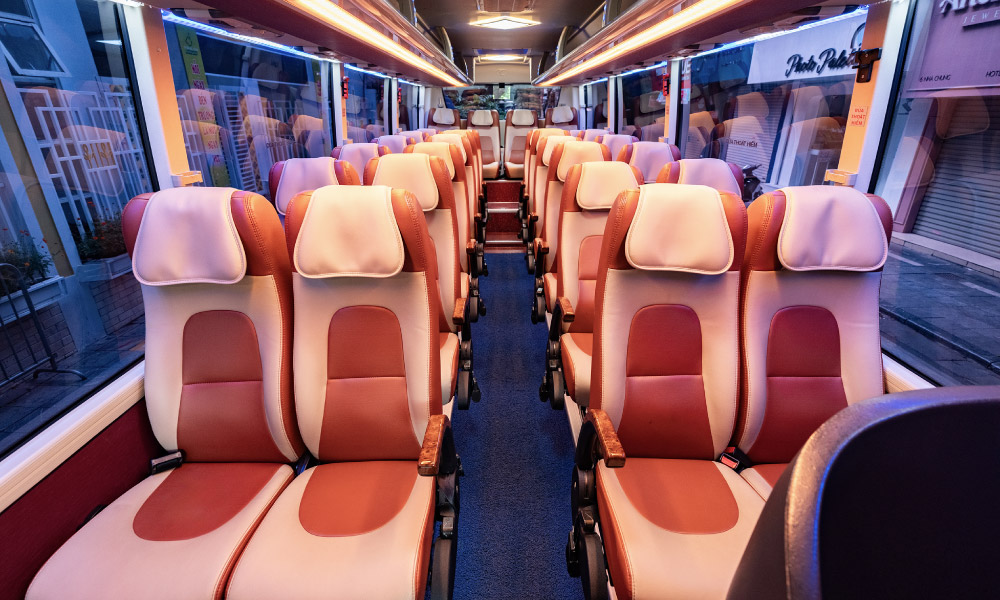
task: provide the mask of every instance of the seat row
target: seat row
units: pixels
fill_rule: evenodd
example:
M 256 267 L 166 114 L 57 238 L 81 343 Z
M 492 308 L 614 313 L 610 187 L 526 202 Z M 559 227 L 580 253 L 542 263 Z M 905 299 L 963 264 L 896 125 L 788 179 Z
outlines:
M 275 209 L 261 196 L 228 188 L 176 188 L 134 198 L 123 212 L 123 230 L 146 310 L 145 404 L 156 440 L 171 454 L 153 461 L 152 474 L 92 518 L 47 561 L 30 586 L 27 598 L 315 598 L 336 590 L 341 597 L 422 598 L 429 579 L 434 598 L 450 598 L 454 569 L 459 465 L 448 420 L 457 378 L 471 357 L 456 330 L 468 324 L 464 298 L 453 295 L 454 311 L 445 315 L 439 295 L 437 260 L 420 200 L 407 191 L 381 186 L 328 186 L 296 195 L 286 207 L 284 232 Z
M 558 281 L 552 308 L 543 398 L 560 408 L 565 381 L 565 405 L 577 443 L 573 490 L 574 523 L 567 549 L 569 572 L 583 577 L 586 598 L 608 598 L 605 560 L 617 598 L 724 597 L 765 500 L 788 464 L 808 438 L 824 421 L 846 406 L 884 393 L 878 315 L 878 289 L 891 229 L 891 212 L 883 199 L 839 186 L 788 187 L 762 196 L 747 208 L 738 194 L 708 186 L 677 183 L 638 184 L 638 173 L 603 161 L 574 166 L 568 179 L 580 181 L 565 195 L 560 237 Z M 663 175 L 667 179 L 713 165 L 724 174 L 725 162 L 682 161 Z M 606 183 L 603 193 L 591 182 Z

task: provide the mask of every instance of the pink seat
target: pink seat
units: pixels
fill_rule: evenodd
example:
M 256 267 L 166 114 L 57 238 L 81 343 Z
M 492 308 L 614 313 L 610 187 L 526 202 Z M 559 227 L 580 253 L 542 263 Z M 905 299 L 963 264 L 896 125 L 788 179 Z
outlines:
M 484 178 L 493 179 L 497 177 L 502 159 L 501 154 L 499 116 L 497 110 L 469 110 L 468 129 L 478 131 L 482 141 L 482 164 Z
M 277 162 L 272 166 L 269 175 L 269 184 L 271 200 L 280 215 L 284 216 L 288 204 L 296 194 L 328 185 L 360 185 L 360 175 L 348 161 L 341 161 L 328 157 L 295 158 Z
M 660 172 L 667 163 L 680 160 L 680 153 L 676 146 L 667 143 L 640 141 L 623 147 L 616 159 L 637 167 L 643 174 L 645 183 L 654 183 Z
M 351 164 L 355 171 L 360 177 L 365 171 L 366 165 L 370 160 L 386 153 L 386 149 L 373 142 L 371 143 L 353 143 L 338 147 L 333 150 L 332 155 L 334 159 L 346 161 Z
M 737 165 L 713 158 L 684 159 L 666 164 L 657 177 L 657 183 L 676 183 L 696 185 L 705 185 L 743 197 L 743 176 L 741 168 Z
M 406 135 L 397 134 L 395 135 L 384 135 L 374 140 L 380 147 L 386 148 L 389 152 L 397 154 L 402 153 L 407 145 L 411 143 L 415 143 L 415 141 L 411 142 L 411 138 Z
M 504 169 L 508 178 L 519 179 L 524 176 L 525 156 L 525 151 L 528 133 L 538 127 L 538 117 L 534 110 L 522 109 L 514 109 L 508 111 L 505 118 Z

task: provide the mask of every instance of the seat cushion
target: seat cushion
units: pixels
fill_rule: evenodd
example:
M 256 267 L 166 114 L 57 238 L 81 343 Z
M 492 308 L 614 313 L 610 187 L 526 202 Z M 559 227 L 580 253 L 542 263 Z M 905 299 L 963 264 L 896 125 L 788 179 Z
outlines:
M 514 179 L 519 179 L 523 178 L 524 170 L 524 165 L 522 164 L 510 162 L 505 162 L 505 170 L 508 177 Z
M 629 458 L 623 468 L 611 469 L 599 464 L 597 481 L 601 531 L 617 598 L 621 600 L 724 598 L 764 503 L 758 494 L 735 472 L 713 461 L 645 458 Z
M 441 378 L 442 388 L 442 403 L 448 403 L 454 395 L 456 383 L 458 367 L 459 337 L 454 333 L 444 332 L 439 334 Z
M 593 333 L 584 333 L 571 332 L 561 336 L 560 346 L 567 393 L 578 405 L 586 407 L 589 403 L 589 397 L 593 347 Z
M 340 598 L 395 599 L 424 598 L 434 521 L 435 478 L 418 476 L 416 461 L 368 461 L 324 464 L 307 470 L 293 481 L 267 514 L 239 560 L 228 587 L 227 598 L 233 600 L 289 598 L 304 600 Z
M 774 486 L 788 465 L 788 463 L 774 463 L 772 464 L 760 464 L 743 470 L 740 474 L 763 499 L 767 500 Z
M 187 463 L 175 469 L 148 477 L 105 508 L 64 544 L 46 563 L 31 583 L 26 599 L 84 599 L 105 600 L 110 598 L 177 599 L 217 599 L 222 597 L 227 579 L 239 554 L 267 509 L 292 478 L 292 469 L 288 465 L 251 463 Z

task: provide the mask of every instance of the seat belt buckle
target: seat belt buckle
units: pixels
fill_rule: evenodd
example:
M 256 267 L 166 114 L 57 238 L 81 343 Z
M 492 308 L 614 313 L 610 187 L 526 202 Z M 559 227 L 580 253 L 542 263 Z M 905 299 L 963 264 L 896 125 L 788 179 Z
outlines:
M 719 456 L 719 462 L 738 473 L 750 466 L 749 457 L 738 448 L 734 446 L 729 446 Z
M 150 461 L 151 469 L 151 474 L 155 475 L 155 474 L 179 467 L 184 462 L 184 453 L 181 449 L 177 451 L 161 457 L 155 458 Z

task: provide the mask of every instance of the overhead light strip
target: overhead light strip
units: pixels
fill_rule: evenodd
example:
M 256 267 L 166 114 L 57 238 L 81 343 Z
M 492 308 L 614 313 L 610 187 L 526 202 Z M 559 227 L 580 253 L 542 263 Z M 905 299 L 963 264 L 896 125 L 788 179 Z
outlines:
M 259 46 L 272 50 L 304 58 L 335 63 L 339 62 L 330 59 L 318 56 L 284 45 L 260 38 L 235 33 L 176 15 L 172 12 L 165 10 L 161 10 L 161 14 L 164 21 L 189 27 L 200 31 L 247 44 Z
M 461 86 L 463 83 L 401 45 L 355 16 L 342 7 L 327 0 L 282 0 L 285 4 L 299 9 L 324 22 L 355 39 L 382 50 L 430 75 L 443 80 L 453 86 Z
M 353 71 L 371 75 L 379 77 L 383 79 L 388 79 L 390 77 L 382 73 L 361 68 L 355 66 L 351 64 L 345 63 L 345 68 Z
M 626 76 L 669 66 L 669 61 L 664 61 L 654 65 L 646 67 L 639 68 L 629 71 L 620 74 L 619 76 Z
M 714 14 L 750 1 L 751 0 L 702 0 L 697 3 L 676 13 L 670 17 L 618 44 L 582 62 L 578 65 L 561 74 L 557 75 L 548 81 L 540 82 L 544 85 L 552 85 L 573 77 L 588 70 L 604 65 L 617 57 L 640 48 L 710 17 Z

